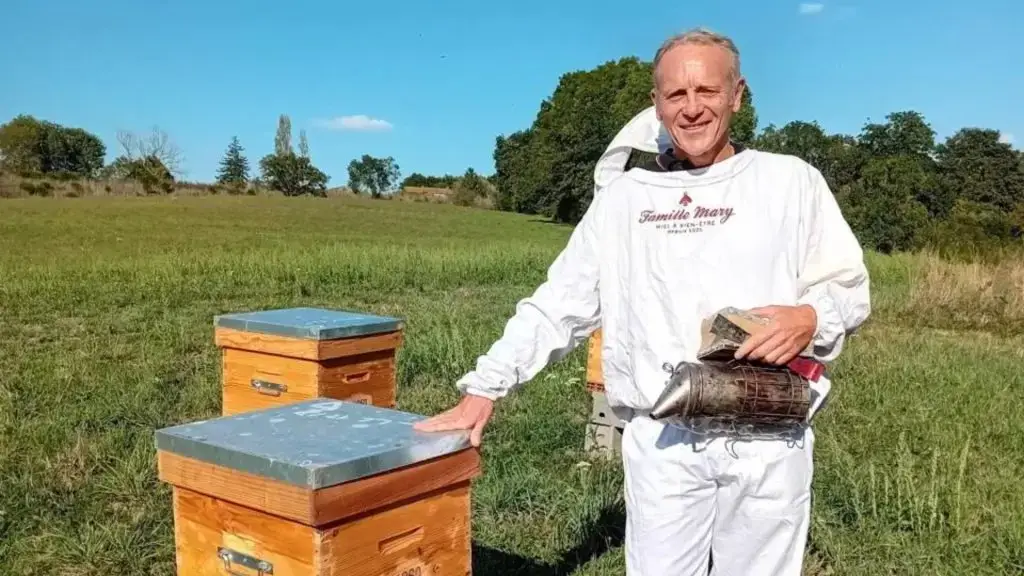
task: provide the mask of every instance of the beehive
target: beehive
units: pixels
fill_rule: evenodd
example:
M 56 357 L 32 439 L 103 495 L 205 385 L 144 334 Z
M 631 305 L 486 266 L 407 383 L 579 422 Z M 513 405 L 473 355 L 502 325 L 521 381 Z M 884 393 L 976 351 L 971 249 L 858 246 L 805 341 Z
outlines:
M 586 387 L 592 392 L 604 392 L 604 382 L 601 362 L 602 330 L 598 328 L 591 336 L 588 341 L 588 351 L 586 367 Z
M 220 315 L 215 318 L 215 343 L 222 351 L 222 415 L 230 415 L 320 397 L 366 403 L 381 407 L 396 407 L 396 357 L 403 338 L 404 323 L 397 318 L 345 311 L 316 308 L 287 308 L 271 310 Z
M 591 396 L 592 406 L 585 437 L 585 450 L 608 456 L 613 456 L 621 453 L 621 441 L 625 423 L 620 420 L 612 411 L 606 397 L 603 374 L 601 349 L 602 343 L 602 332 L 599 328 L 591 336 L 588 343 L 588 352 L 586 370 L 586 386 Z
M 411 428 L 420 415 L 330 399 L 316 399 L 162 429 L 156 433 L 159 478 L 172 487 L 176 572 L 183 576 L 222 576 L 226 574 L 292 576 L 465 576 L 471 573 L 470 483 L 480 472 L 479 453 L 470 446 L 466 432 L 420 433 Z

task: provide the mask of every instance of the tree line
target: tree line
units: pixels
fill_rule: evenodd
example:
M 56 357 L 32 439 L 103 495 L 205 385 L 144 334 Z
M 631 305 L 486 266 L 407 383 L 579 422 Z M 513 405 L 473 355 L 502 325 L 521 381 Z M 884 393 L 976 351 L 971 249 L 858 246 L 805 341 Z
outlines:
M 37 119 L 29 115 L 19 115 L 0 127 L 0 171 L 28 177 L 46 176 L 65 180 L 88 179 L 128 179 L 141 182 L 148 193 L 171 191 L 176 174 L 181 174 L 182 154 L 163 131 L 155 127 L 150 134 L 138 134 L 127 131 L 118 131 L 117 138 L 121 152 L 109 165 L 105 163 L 107 148 L 104 142 L 95 135 L 81 128 L 63 126 L 56 123 Z
M 183 154 L 166 133 L 158 128 L 145 135 L 121 130 L 116 136 L 121 152 L 109 164 L 105 163 L 108 147 L 99 137 L 81 128 L 70 127 L 22 114 L 0 125 L 0 173 L 8 173 L 28 178 L 49 178 L 63 180 L 122 180 L 139 182 L 147 194 L 171 193 L 183 175 Z M 252 194 L 261 189 L 274 190 L 288 196 L 308 195 L 326 196 L 329 176 L 313 164 L 305 131 L 300 129 L 297 149 L 293 146 L 291 119 L 284 113 L 278 119 L 273 152 L 261 157 L 254 172 L 237 136 L 232 138 L 219 164 L 213 189 L 233 194 Z M 395 190 L 399 183 L 400 171 L 394 159 L 364 155 L 348 164 L 348 186 L 352 191 L 379 197 Z
M 909 110 L 891 112 L 882 122 L 866 122 L 858 134 L 829 134 L 815 121 L 794 121 L 780 127 L 770 124 L 759 131 L 754 93 L 748 85 L 740 112 L 734 116 L 729 130 L 733 140 L 755 149 L 797 155 L 822 171 L 845 214 L 864 246 L 884 253 L 932 246 L 941 250 L 981 250 L 1024 244 L 1024 155 L 1001 140 L 998 130 L 966 126 L 941 142 L 922 114 Z M 461 176 L 412 174 L 403 179 L 395 158 L 364 155 L 348 164 L 348 187 L 354 192 L 380 198 L 404 188 L 449 188 L 456 204 L 490 206 L 500 210 L 541 215 L 563 223 L 577 223 L 593 198 L 593 168 L 613 136 L 635 115 L 648 106 L 653 64 L 631 56 L 562 75 L 550 97 L 542 101 L 530 127 L 494 139 L 494 174 L 482 177 L 471 169 Z M 182 153 L 161 130 L 148 135 L 118 132 L 121 154 L 105 166 L 106 146 L 91 133 L 22 115 L 0 126 L 0 171 L 63 178 L 131 179 L 141 182 L 148 193 L 170 192 L 181 172 Z M 293 148 L 289 116 L 280 115 L 273 152 L 258 160 L 258 174 L 253 174 L 238 138 L 230 141 L 217 173 L 216 185 L 234 194 L 269 188 L 288 195 L 326 195 L 328 176 L 311 162 L 305 131 L 300 131 L 297 151 Z
M 753 92 L 748 87 L 741 110 L 734 118 L 730 129 L 732 139 L 754 149 L 800 156 L 822 172 L 855 232 L 866 247 L 885 253 L 929 247 L 947 252 L 978 251 L 1024 244 L 1024 155 L 1001 140 L 998 130 L 965 126 L 941 142 L 922 114 L 912 110 L 891 112 L 883 122 L 866 123 L 857 135 L 827 133 L 816 121 L 794 121 L 780 127 L 770 124 L 759 132 Z M 592 199 L 595 164 L 615 134 L 636 114 L 650 105 L 652 63 L 625 57 L 590 69 L 563 74 L 551 96 L 542 102 L 530 127 L 496 138 L 494 153 L 497 209 L 546 216 L 565 223 L 577 223 Z

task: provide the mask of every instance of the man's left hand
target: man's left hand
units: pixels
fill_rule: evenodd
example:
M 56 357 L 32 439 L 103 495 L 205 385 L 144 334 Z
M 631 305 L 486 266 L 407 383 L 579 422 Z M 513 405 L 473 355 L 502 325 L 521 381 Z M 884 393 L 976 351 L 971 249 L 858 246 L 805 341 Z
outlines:
M 817 316 L 814 309 L 806 304 L 798 306 L 770 306 L 751 309 L 749 313 L 771 319 L 766 326 L 749 337 L 737 351 L 735 355 L 737 359 L 759 360 L 770 364 L 783 365 L 787 364 L 803 351 L 810 343 L 817 329 Z

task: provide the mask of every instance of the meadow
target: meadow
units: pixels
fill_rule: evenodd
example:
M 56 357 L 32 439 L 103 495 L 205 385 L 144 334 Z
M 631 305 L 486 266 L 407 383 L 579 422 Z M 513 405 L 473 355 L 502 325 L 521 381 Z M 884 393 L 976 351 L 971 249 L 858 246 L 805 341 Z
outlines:
M 157 428 L 216 415 L 220 408 L 219 354 L 213 343 L 213 315 L 225 312 L 295 306 L 320 306 L 398 315 L 407 319 L 406 341 L 399 353 L 399 407 L 430 415 L 457 401 L 453 383 L 499 335 L 517 300 L 533 291 L 572 230 L 534 217 L 443 205 L 348 198 L 202 197 L 100 198 L 25 198 L 0 200 L 0 575 L 172 575 L 174 558 L 169 489 L 157 480 L 152 433 Z M 808 575 L 952 574 L 1024 574 L 1024 454 L 1024 381 L 1024 262 L 1013 257 L 990 263 L 948 262 L 927 254 L 885 256 L 869 253 L 874 314 L 833 368 L 833 399 L 818 420 L 811 542 L 805 563 Z M 583 386 L 585 351 L 582 347 L 499 405 L 483 445 L 484 471 L 473 491 L 474 573 L 534 576 L 590 576 L 623 574 L 620 464 L 583 453 L 589 398 Z

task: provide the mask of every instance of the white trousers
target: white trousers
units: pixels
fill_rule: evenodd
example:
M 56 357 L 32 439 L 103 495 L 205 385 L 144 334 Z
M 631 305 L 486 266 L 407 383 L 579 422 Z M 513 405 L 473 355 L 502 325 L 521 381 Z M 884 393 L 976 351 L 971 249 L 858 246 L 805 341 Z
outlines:
M 708 443 L 684 430 L 638 415 L 625 425 L 622 441 L 627 516 L 625 545 L 627 576 L 785 576 L 800 575 L 809 526 L 814 434 L 809 428 L 801 441 L 761 440 L 728 442 L 720 437 Z M 709 558 L 713 556 L 713 567 L 709 573 Z

